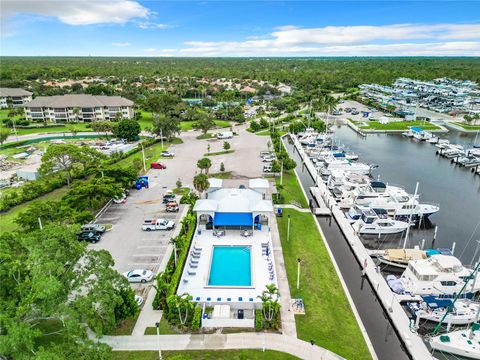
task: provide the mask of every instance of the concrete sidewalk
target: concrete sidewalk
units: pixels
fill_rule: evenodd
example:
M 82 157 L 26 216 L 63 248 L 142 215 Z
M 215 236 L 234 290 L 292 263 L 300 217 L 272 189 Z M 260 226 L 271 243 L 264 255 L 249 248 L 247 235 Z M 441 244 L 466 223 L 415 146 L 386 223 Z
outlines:
M 264 333 L 238 333 L 234 334 L 183 335 L 162 335 L 158 336 L 154 335 L 132 336 L 106 336 L 97 341 L 107 343 L 115 351 L 150 350 L 216 350 L 239 349 L 264 349 L 273 350 L 288 353 L 302 359 L 320 360 L 318 359 L 333 360 L 343 359 L 341 357 L 325 349 L 293 337 L 278 334 Z

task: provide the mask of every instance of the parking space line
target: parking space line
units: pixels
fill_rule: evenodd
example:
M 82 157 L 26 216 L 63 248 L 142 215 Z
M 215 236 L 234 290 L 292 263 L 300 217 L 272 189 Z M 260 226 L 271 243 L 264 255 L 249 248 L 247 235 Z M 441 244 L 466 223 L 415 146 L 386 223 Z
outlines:
M 134 254 L 131 256 L 136 257 L 150 257 L 154 258 L 159 257 L 164 255 L 162 254 L 153 254 L 149 253 L 151 254 Z

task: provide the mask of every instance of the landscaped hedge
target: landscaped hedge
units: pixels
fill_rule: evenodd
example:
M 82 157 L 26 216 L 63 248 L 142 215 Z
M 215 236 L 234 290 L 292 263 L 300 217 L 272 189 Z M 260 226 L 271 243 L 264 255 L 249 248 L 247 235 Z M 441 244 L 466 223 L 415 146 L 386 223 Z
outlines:
M 255 328 L 257 331 L 261 331 L 263 328 L 263 319 L 262 310 L 258 309 L 256 309 L 255 312 Z
M 200 329 L 201 323 L 202 308 L 200 306 L 196 306 L 195 309 L 192 321 L 192 323 L 191 327 L 192 331 L 196 331 Z

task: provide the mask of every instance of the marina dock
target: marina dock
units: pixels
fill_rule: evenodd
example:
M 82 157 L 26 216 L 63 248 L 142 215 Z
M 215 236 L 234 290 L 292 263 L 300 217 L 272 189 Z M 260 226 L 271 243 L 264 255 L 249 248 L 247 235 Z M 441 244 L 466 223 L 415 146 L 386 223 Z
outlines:
M 377 266 L 371 258 L 370 253 L 364 246 L 359 237 L 355 232 L 326 186 L 318 175 L 315 167 L 307 155 L 296 137 L 291 137 L 295 147 L 304 164 L 304 165 L 315 181 L 316 186 L 310 189 L 313 196 L 319 205 L 319 208 L 326 207 L 335 219 L 348 244 L 350 249 L 363 270 L 362 272 L 369 281 L 386 313 L 389 317 L 408 353 L 411 358 L 416 359 L 433 359 L 421 337 L 414 333 L 410 330 L 411 326 L 410 320 L 404 311 L 400 303 L 407 300 L 400 297 L 392 292 L 382 275 Z

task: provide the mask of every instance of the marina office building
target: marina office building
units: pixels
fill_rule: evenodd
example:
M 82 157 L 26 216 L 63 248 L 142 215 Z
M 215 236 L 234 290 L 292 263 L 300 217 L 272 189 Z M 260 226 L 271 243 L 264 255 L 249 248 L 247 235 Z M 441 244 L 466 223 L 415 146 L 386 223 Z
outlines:
M 0 108 L 19 107 L 31 101 L 32 99 L 32 93 L 23 89 L 19 88 L 0 88 Z
M 112 120 L 118 117 L 122 119 L 130 119 L 134 117 L 134 102 L 119 96 L 98 96 L 82 94 L 71 95 L 47 96 L 40 96 L 35 98 L 24 106 L 26 119 L 32 121 L 51 121 L 55 123 L 77 121 L 87 122 Z
M 231 188 L 223 188 L 223 179 L 209 179 L 210 187 L 207 192 L 207 198 L 198 200 L 193 209 L 197 215 L 197 226 L 177 292 L 180 295 L 187 293 L 192 296 L 194 301 L 202 305 L 204 310 L 208 307 L 213 307 L 213 311 L 202 320 L 202 327 L 254 327 L 254 310 L 261 307 L 262 301 L 258 298 L 270 283 L 278 287 L 276 275 L 270 228 L 270 218 L 274 214 L 272 202 L 265 199 L 269 185 L 266 179 L 250 179 L 247 187 Z

